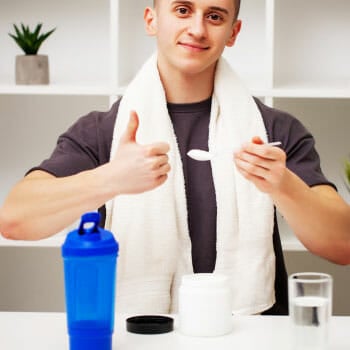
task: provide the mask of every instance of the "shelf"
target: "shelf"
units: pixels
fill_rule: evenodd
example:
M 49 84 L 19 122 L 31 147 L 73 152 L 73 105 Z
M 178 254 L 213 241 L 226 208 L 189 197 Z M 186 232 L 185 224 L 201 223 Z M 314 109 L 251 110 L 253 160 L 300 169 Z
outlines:
M 319 98 L 336 99 L 340 98 L 343 99 L 350 98 L 350 78 L 348 82 L 333 83 L 333 81 L 311 82 L 299 82 L 279 84 L 274 87 L 270 92 L 269 96 L 280 98 Z
M 65 233 L 61 233 L 49 238 L 35 241 L 23 241 L 9 240 L 4 238 L 0 236 L 0 247 L 60 247 L 64 243 L 66 232 Z M 302 244 L 294 235 L 290 234 L 285 235 L 281 232 L 282 240 L 282 246 L 283 250 L 288 251 L 306 251 L 306 248 Z
M 304 98 L 300 99 L 280 98 L 274 99 L 274 105 L 277 109 L 287 111 L 291 114 L 299 119 L 303 124 L 314 136 L 316 149 L 320 155 L 322 171 L 330 181 L 334 182 L 338 189 L 340 194 L 344 197 L 349 194 L 344 190 L 342 175 L 342 165 L 344 160 L 348 157 L 350 150 L 350 140 L 348 136 L 350 125 L 349 111 L 350 109 L 350 98 L 346 99 L 334 99 L 328 98 L 310 99 Z
M 349 68 L 350 54 L 350 47 L 348 43 L 350 35 L 349 17 L 350 9 L 350 2 L 346 0 L 337 0 L 332 7 L 328 0 L 275 0 L 275 33 L 274 56 L 274 83 L 283 86 L 285 82 L 296 81 L 316 81 L 321 78 L 327 81 L 337 80 L 350 82 L 350 72 Z
M 12 0 L 0 12 L 0 32 L 5 33 L 0 41 L 3 53 L 0 68 L 0 113 L 3 133 L 0 138 L 0 157 L 6 165 L 2 175 L 2 185 L 0 189 L 0 202 L 14 181 L 22 176 L 29 167 L 36 164 L 49 155 L 59 134 L 65 131 L 76 119 L 92 110 L 107 110 L 108 103 L 124 93 L 126 84 L 130 82 L 143 63 L 156 48 L 156 38 L 147 36 L 142 19 L 144 7 L 153 5 L 151 0 L 104 0 L 74 1 L 64 0 L 53 4 L 39 0 L 27 2 L 23 0 Z M 253 95 L 260 98 L 267 104 L 295 115 L 315 135 L 316 147 L 320 154 L 325 175 L 337 185 L 340 194 L 350 202 L 350 196 L 338 174 L 341 159 L 350 149 L 347 133 L 350 127 L 349 111 L 350 107 L 350 46 L 346 44 L 350 35 L 349 16 L 350 0 L 337 0 L 336 6 L 329 6 L 329 0 L 247 0 L 242 2 L 241 9 L 242 28 L 234 47 L 225 49 L 224 55 Z M 44 31 L 57 26 L 56 31 L 39 52 L 49 56 L 51 85 L 21 86 L 14 84 L 14 57 L 21 52 L 7 33 L 12 30 L 12 24 L 22 21 L 32 26 L 39 21 L 44 23 Z M 61 233 L 51 238 L 31 242 L 0 239 L 0 246 L 57 247 L 63 243 L 65 234 Z M 304 247 L 285 224 L 280 229 L 283 249 L 289 251 L 306 251 Z
M 2 237 L 0 237 L 0 247 L 59 247 L 63 244 L 64 240 L 64 237 L 53 237 L 46 239 L 35 241 L 21 241 L 9 240 L 5 239 Z
M 267 87 L 262 78 L 248 76 L 242 79 L 250 91 L 254 96 L 265 96 L 275 98 L 316 98 L 339 99 L 346 99 L 350 98 L 350 83 L 336 86 L 321 84 L 287 84 L 278 86 L 271 89 Z M 90 84 L 80 84 L 78 85 L 68 84 L 32 85 L 0 84 L 0 95 L 51 95 L 74 96 L 117 96 L 123 94 L 125 86 L 117 88 L 111 88 L 106 85 Z
M 0 237 L 0 247 L 60 247 L 64 242 L 65 237 L 65 233 L 61 233 L 52 237 L 45 239 L 33 241 L 28 241 L 10 240 L 6 239 L 1 236 Z
M 118 49 L 116 54 L 118 63 L 117 72 L 117 82 L 120 86 L 125 85 L 132 79 L 145 61 L 156 49 L 156 38 L 147 36 L 143 20 L 142 21 L 144 8 L 152 5 L 152 1 L 148 0 L 137 0 L 137 5 L 131 5 L 131 0 L 119 0 L 118 7 L 118 24 L 117 28 L 118 32 Z
M 304 251 L 306 252 L 307 250 L 301 242 L 293 235 L 289 235 L 286 237 L 283 236 L 282 243 L 282 249 L 285 251 Z
M 110 69 L 111 60 L 110 43 L 112 34 L 109 30 L 110 25 L 109 0 L 91 0 L 87 1 L 79 0 L 74 1 L 64 0 L 57 2 L 47 2 L 40 0 L 31 0 L 30 2 L 22 0 L 5 1 L 5 5 L 1 6 L 0 17 L 0 31 L 1 35 L 0 42 L 1 49 L 0 80 L 1 85 L 14 81 L 15 71 L 15 56 L 23 53 L 16 43 L 6 34 L 13 31 L 12 24 L 22 22 L 32 28 L 39 22 L 43 23 L 43 33 L 55 27 L 55 31 L 40 47 L 39 54 L 45 54 L 49 56 L 50 79 L 53 83 L 71 81 L 75 82 L 98 81 L 106 82 L 111 80 Z M 98 95 L 102 93 L 97 91 Z
M 69 84 L 60 84 L 38 85 L 26 85 L 4 84 L 0 84 L 0 95 L 66 95 L 74 95 L 87 96 L 91 95 L 98 96 L 107 96 L 119 94 L 117 89 L 112 89 L 106 85 L 90 84 L 81 84 L 77 85 Z
M 24 241 L 8 240 L 4 238 L 0 235 L 0 247 L 60 247 L 64 242 L 66 235 L 71 231 L 76 229 L 79 225 L 79 221 L 77 221 L 71 225 L 57 234 L 49 238 L 35 241 Z M 283 250 L 288 251 L 306 251 L 306 249 L 293 233 L 288 225 L 284 219 L 277 213 L 277 217 Z
M 76 230 L 79 225 L 79 221 L 77 221 L 65 229 L 55 235 L 45 239 L 29 241 L 19 240 L 12 240 L 6 239 L 0 235 L 0 247 L 61 247 L 65 240 L 67 234 L 73 230 Z
M 286 221 L 282 218 L 280 214 L 278 212 L 277 216 L 278 224 L 281 240 L 282 245 L 282 249 L 285 251 L 307 251 L 307 250 L 304 246 L 294 234 L 289 226 Z
M 90 95 L 80 96 L 50 95 L 31 95 L 27 94 L 23 95 L 4 95 L 0 94 L 0 117 L 1 121 L 0 134 L 1 183 L 0 190 L 0 205 L 16 182 L 20 180 L 29 169 L 40 164 L 44 159 L 48 158 L 54 148 L 59 135 L 66 131 L 77 119 L 93 110 L 105 111 L 109 110 L 110 102 L 109 96 L 94 96 Z
M 242 21 L 242 25 L 241 30 L 233 47 L 226 47 L 223 55 L 246 84 L 253 90 L 257 92 L 269 87 L 269 51 L 267 46 L 265 6 L 264 1 L 258 0 L 248 0 L 242 2 L 239 17 Z

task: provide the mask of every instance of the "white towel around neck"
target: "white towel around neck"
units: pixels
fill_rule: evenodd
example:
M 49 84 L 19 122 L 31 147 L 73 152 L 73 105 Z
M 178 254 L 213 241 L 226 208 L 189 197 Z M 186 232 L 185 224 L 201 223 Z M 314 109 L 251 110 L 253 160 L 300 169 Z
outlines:
M 164 141 L 170 144 L 169 161 L 171 165 L 171 171 L 166 182 L 154 190 L 135 195 L 120 195 L 107 203 L 107 213 L 106 226 L 115 234 L 120 246 L 117 273 L 117 290 L 116 307 L 119 312 L 136 313 L 168 313 L 177 311 L 178 287 L 183 274 L 193 273 L 191 253 L 191 244 L 188 230 L 185 186 L 181 159 L 172 123 L 168 114 L 165 94 L 157 67 L 157 57 L 155 53 L 143 66 L 126 90 L 120 104 L 115 126 L 110 158 L 114 156 L 121 136 L 124 132 L 129 119 L 131 110 L 137 110 L 140 122 L 136 141 L 142 144 Z M 274 304 L 275 258 L 272 239 L 274 219 L 274 210 L 272 200 L 240 175 L 230 157 L 216 157 L 211 163 L 217 202 L 217 259 L 214 273 L 229 275 L 231 283 L 233 312 L 237 314 L 253 314 L 262 312 Z M 209 128 L 208 149 L 234 148 L 258 135 L 267 141 L 266 130 L 260 113 L 253 99 L 225 60 L 221 58 L 217 65 Z

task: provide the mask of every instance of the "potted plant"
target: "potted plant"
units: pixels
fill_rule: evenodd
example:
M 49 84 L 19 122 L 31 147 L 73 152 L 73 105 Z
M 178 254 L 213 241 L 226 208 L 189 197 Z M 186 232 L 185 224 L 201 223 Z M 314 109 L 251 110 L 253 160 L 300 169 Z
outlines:
M 38 55 L 38 51 L 41 45 L 55 30 L 55 28 L 45 33 L 40 33 L 42 26 L 40 22 L 32 32 L 29 27 L 21 23 L 21 30 L 14 23 L 15 34 L 8 33 L 10 37 L 12 37 L 25 54 L 16 56 L 16 65 L 15 70 L 16 80 L 16 84 L 49 84 L 49 64 L 47 55 Z
M 349 190 L 350 192 L 350 160 L 346 159 L 344 162 L 344 180 L 345 184 Z

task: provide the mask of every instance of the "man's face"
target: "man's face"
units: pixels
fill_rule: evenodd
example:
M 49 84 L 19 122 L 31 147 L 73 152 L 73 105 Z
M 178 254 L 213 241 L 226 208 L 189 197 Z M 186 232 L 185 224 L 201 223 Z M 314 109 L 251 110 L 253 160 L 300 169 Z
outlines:
M 157 0 L 155 10 L 148 9 L 145 13 L 146 26 L 149 34 L 157 37 L 159 59 L 162 64 L 185 73 L 196 74 L 213 66 L 221 55 L 225 47 L 233 45 L 240 29 L 241 21 L 235 21 L 235 12 L 234 1 L 230 0 L 191 0 L 187 1 L 161 0 Z

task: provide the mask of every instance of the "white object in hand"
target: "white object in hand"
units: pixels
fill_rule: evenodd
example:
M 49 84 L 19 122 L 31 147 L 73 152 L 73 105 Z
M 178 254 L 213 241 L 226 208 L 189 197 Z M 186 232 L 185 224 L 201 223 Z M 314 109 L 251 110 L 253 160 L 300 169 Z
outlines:
M 234 151 L 233 149 L 227 150 L 223 150 L 215 152 L 211 152 L 203 150 L 197 149 L 192 149 L 186 154 L 190 157 L 195 160 L 200 161 L 207 161 L 211 160 L 217 156 L 220 155 L 229 153 L 233 153 Z M 277 142 L 272 142 L 264 144 L 265 145 L 272 146 L 276 146 L 281 145 L 281 141 L 275 141 Z

